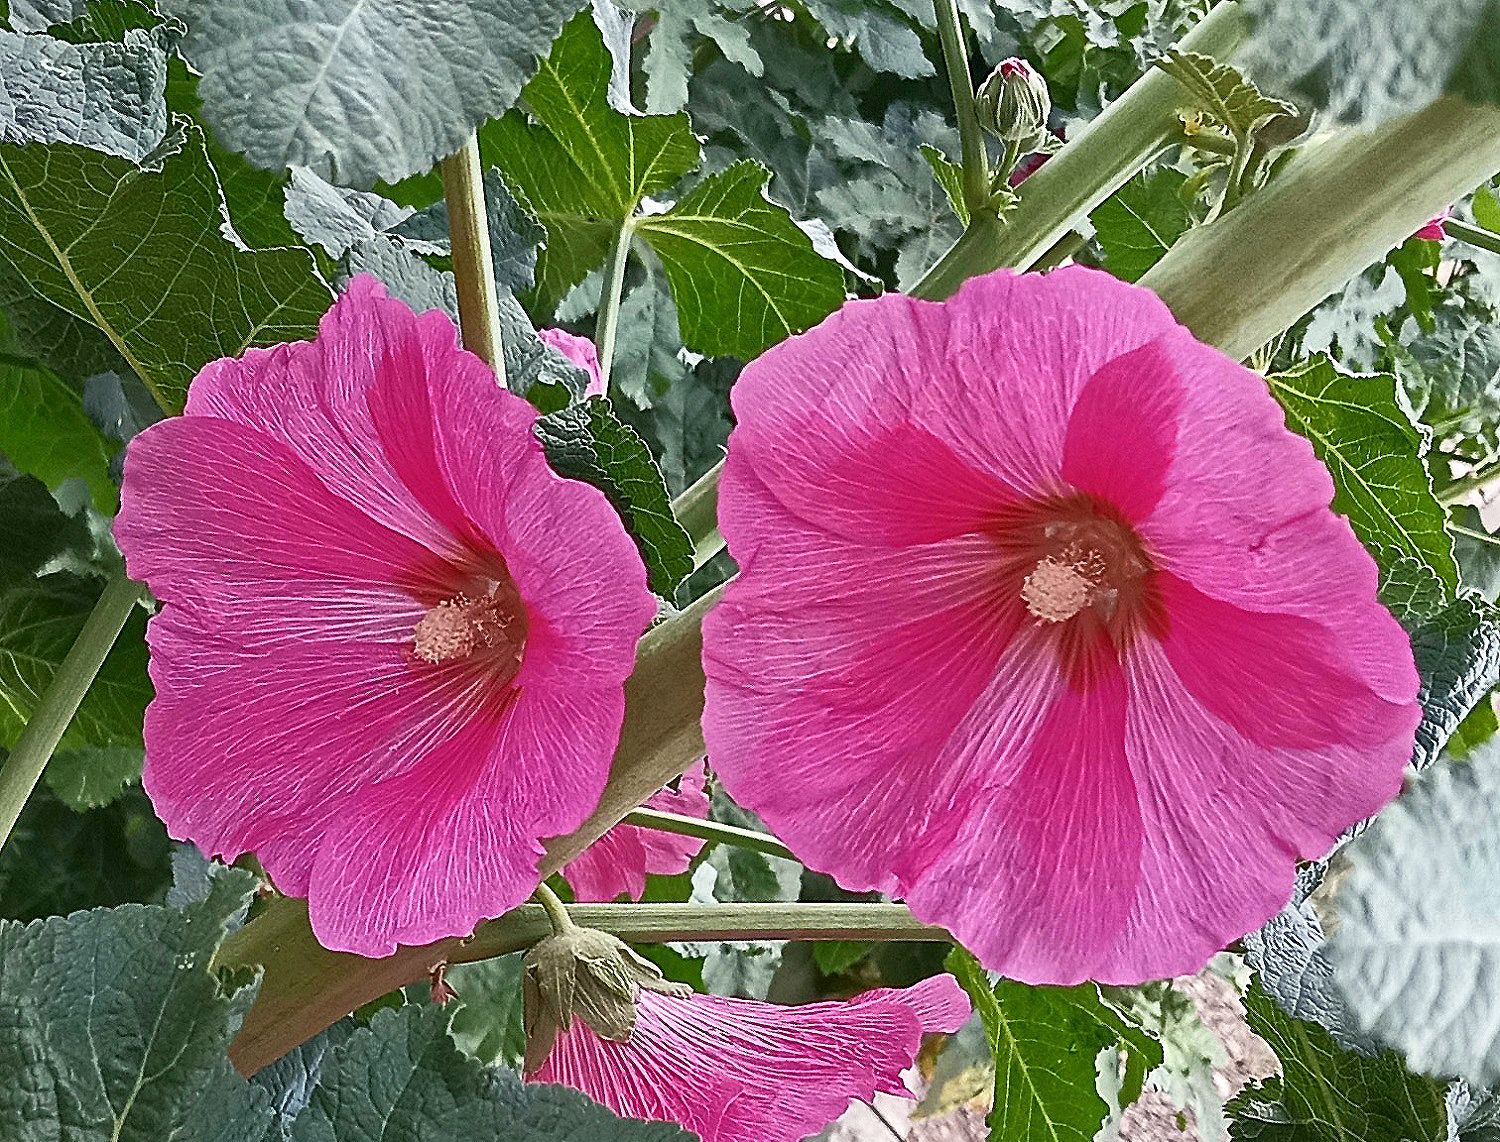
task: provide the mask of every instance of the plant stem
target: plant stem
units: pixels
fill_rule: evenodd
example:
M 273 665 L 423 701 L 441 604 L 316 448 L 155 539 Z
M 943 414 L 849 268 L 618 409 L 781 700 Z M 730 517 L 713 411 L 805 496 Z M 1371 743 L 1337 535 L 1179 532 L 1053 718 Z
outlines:
M 1488 545 L 1500 547 L 1500 539 L 1488 533 L 1450 522 L 1447 527 L 1454 533 Z
M 700 567 L 725 546 L 717 525 L 716 506 L 718 487 L 723 468 L 722 460 L 671 503 L 673 514 L 692 539 L 695 549 L 695 568 Z
M 641 807 L 633 810 L 625 816 L 623 823 L 670 833 L 697 838 L 795 861 L 795 855 L 775 837 L 765 833 L 693 817 Z
M 1456 238 L 1471 245 L 1495 254 L 1500 254 L 1500 235 L 1472 225 L 1450 218 L 1443 222 L 1444 230 L 1449 237 Z
M 463 345 L 491 366 L 501 387 L 507 384 L 494 271 L 477 136 L 472 135 L 459 151 L 439 163 L 448 211 L 453 270 L 455 276 Z
M 551 929 L 552 935 L 562 935 L 576 927 L 560 897 L 544 883 L 538 885 L 532 897 L 542 907 Z
M 595 338 L 600 366 L 601 381 L 606 394 L 611 375 L 625 272 L 627 266 L 633 232 L 632 221 L 627 218 L 622 225 L 614 247 L 606 264 L 595 330 Z
M 122 576 L 113 579 L 105 588 L 0 771 L 0 848 L 7 840 L 25 804 L 114 643 L 141 596 L 140 585 Z
M 1500 478 L 1500 462 L 1477 468 L 1453 480 L 1436 493 L 1439 501 L 1445 505 L 1456 504 L 1469 494 L 1484 487 Z
M 1138 172 L 1161 149 L 1182 137 L 1178 111 L 1185 98 L 1178 80 L 1154 67 L 1016 189 L 1018 202 L 1007 214 L 1003 224 L 987 213 L 976 215 L 969 229 L 910 292 L 919 298 L 940 299 L 950 296 L 967 278 L 1005 266 L 1025 270 L 1066 232 Z M 1181 42 L 1182 49 L 1216 57 L 1227 55 L 1241 42 L 1249 30 L 1249 16 L 1236 0 L 1222 0 Z
M 976 112 L 973 85 L 958 0 L 936 0 L 934 4 L 942 53 L 954 104 L 956 123 L 960 138 L 963 195 L 972 219 L 987 208 L 990 196 L 990 186 L 984 138 Z

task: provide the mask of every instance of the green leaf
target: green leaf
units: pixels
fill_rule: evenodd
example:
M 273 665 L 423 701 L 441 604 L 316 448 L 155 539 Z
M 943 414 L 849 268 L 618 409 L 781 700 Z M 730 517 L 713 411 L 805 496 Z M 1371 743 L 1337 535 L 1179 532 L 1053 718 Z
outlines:
M 451 1023 L 451 1032 L 459 1048 L 484 1064 L 519 1068 L 525 1051 L 525 1033 L 522 1004 L 522 955 L 514 954 L 448 967 L 446 978 L 457 994 L 459 1005 Z
M 248 347 L 310 337 L 332 298 L 306 250 L 242 251 L 222 236 L 223 202 L 198 126 L 175 131 L 145 166 L 69 144 L 0 148 L 0 291 L 20 285 L 73 318 L 93 325 L 105 333 L 166 410 L 180 411 L 190 379 L 207 361 L 240 354 Z
M 666 189 L 698 165 L 701 152 L 686 115 L 648 116 L 625 114 L 611 103 L 610 92 L 613 61 L 593 17 L 587 11 L 571 20 L 523 94 L 534 123 L 517 110 L 486 126 L 481 137 L 486 160 L 498 164 L 522 201 L 547 230 L 548 240 L 538 264 L 538 306 L 550 315 L 566 290 L 603 262 L 612 242 L 644 196 Z
M 1395 379 L 1388 375 L 1359 375 L 1346 372 L 1326 356 L 1316 356 L 1290 371 L 1266 378 L 1286 413 L 1289 427 L 1310 440 L 1317 455 L 1334 476 L 1334 510 L 1347 517 L 1360 539 L 1382 564 L 1405 555 L 1415 558 L 1430 566 L 1450 589 L 1456 588 L 1458 576 L 1444 510 L 1435 498 L 1423 458 L 1426 440 L 1396 400 Z
M 639 219 L 637 230 L 659 256 L 671 285 L 685 344 L 691 349 L 712 356 L 753 357 L 764 349 L 821 321 L 844 300 L 844 270 L 817 254 L 810 237 L 792 220 L 789 212 L 767 199 L 764 188 L 771 173 L 758 163 L 745 160 L 705 179 L 669 211 Z
M 87 538 L 81 524 L 63 513 L 46 486 L 34 477 L 17 472 L 4 455 L 0 455 L 0 533 L 6 538 L 0 545 L 0 591 L 18 584 L 29 584 L 35 574 L 49 561 L 71 547 L 83 544 Z M 5 710 L 0 705 L 0 726 L 4 726 Z M 0 745 L 7 740 L 0 735 Z M 0 640 L 6 633 L 0 629 Z
M 1413 3 L 1409 0 L 1258 0 L 1254 35 L 1238 56 L 1247 71 L 1261 81 L 1319 109 L 1335 122 L 1372 123 L 1421 108 L 1445 92 L 1458 94 L 1476 103 L 1495 103 L 1500 97 L 1500 5 L 1493 0 L 1449 0 L 1439 3 Z
M 21 35 L 0 29 L 0 134 L 0 143 L 14 145 L 69 143 L 84 146 L 138 162 L 162 143 L 167 127 L 167 110 L 163 100 L 167 63 L 165 50 L 154 33 L 138 29 L 127 33 L 123 43 L 74 44 L 42 35 Z
M 693 570 L 693 543 L 675 519 L 661 474 L 642 439 L 615 417 L 609 400 L 597 397 L 539 419 L 536 429 L 552 468 L 565 477 L 582 480 L 604 492 L 621 516 L 636 543 L 646 565 L 652 590 L 669 599 L 678 583 Z
M 479 125 L 511 107 L 533 67 L 583 0 L 388 0 L 379 4 L 351 4 L 345 0 L 277 0 L 249 5 L 237 0 L 166 0 L 164 7 L 188 25 L 183 54 L 200 73 L 204 115 L 222 141 L 265 169 L 306 166 L 333 182 L 362 188 L 416 173 L 457 150 Z
M 751 39 L 747 23 L 755 8 L 754 0 L 638 0 L 625 7 L 656 11 L 656 25 L 651 29 L 641 69 L 646 77 L 646 111 L 656 114 L 673 113 L 683 109 L 688 101 L 688 83 L 691 78 L 695 40 L 710 41 L 725 57 L 756 78 L 764 74 L 764 64 Z
M 1412 631 L 1412 648 L 1421 684 L 1419 699 L 1423 707 L 1423 718 L 1417 729 L 1413 765 L 1420 771 L 1435 761 L 1450 738 L 1472 711 L 1500 682 L 1500 612 L 1472 596 L 1461 597 Z
M 116 450 L 90 421 L 78 392 L 50 371 L 0 350 L 0 453 L 6 454 L 19 470 L 35 476 L 54 490 L 67 479 L 79 478 L 87 484 L 95 506 L 104 514 L 113 515 L 118 503 L 118 492 L 110 476 L 109 463 Z M 0 316 L 0 346 L 4 343 L 4 319 Z
M 484 187 L 492 252 L 497 283 L 514 292 L 530 289 L 534 284 L 539 247 L 545 243 L 547 233 L 533 216 L 517 201 L 499 170 L 492 167 L 484 173 Z M 427 243 L 447 255 L 450 245 L 447 201 L 440 199 L 435 203 L 394 226 L 394 236 Z
M 1329 944 L 1337 982 L 1363 1028 L 1380 1041 L 1401 1051 L 1412 1069 L 1423 1074 L 1457 1076 L 1485 1088 L 1500 1082 L 1500 993 L 1489 983 L 1500 970 L 1500 898 L 1494 890 L 1500 879 L 1500 742 L 1481 745 L 1469 761 L 1432 767 L 1345 850 L 1351 870 L 1335 899 L 1340 922 Z
M 911 21 L 898 7 L 883 0 L 808 0 L 807 9 L 829 34 L 856 51 L 874 71 L 891 73 L 906 78 L 918 78 L 934 74 L 934 66 L 924 53 L 922 42 Z
M 1477 704 L 1451 736 L 1446 746 L 1449 757 L 1461 760 L 1469 758 L 1477 747 L 1493 738 L 1500 730 L 1500 719 L 1491 698 Z
M 1055 987 L 1031 986 L 1004 978 L 992 984 L 981 966 L 962 948 L 954 948 L 947 965 L 971 997 L 985 1027 L 996 1068 L 994 1107 L 989 1117 L 990 1136 L 995 1139 L 1044 1139 L 1048 1142 L 1092 1142 L 1109 1109 L 1095 1089 L 1096 1059 L 1101 1050 L 1126 1043 L 1149 1043 L 1101 999 L 1097 986 Z M 1160 1065 L 1161 1055 L 1157 1046 L 1152 1065 Z
M 927 161 L 937 182 L 944 192 L 956 216 L 966 228 L 969 223 L 969 211 L 964 196 L 962 167 L 947 158 L 939 148 L 929 143 L 921 143 L 920 152 Z
M 254 989 L 241 985 L 222 986 L 208 966 L 228 927 L 237 922 L 249 900 L 254 879 L 239 872 L 215 878 L 207 897 L 183 909 L 135 905 L 22 924 L 0 921 L 0 1070 L 8 1079 L 0 1088 L 0 1137 L 19 1140 L 67 1137 L 82 1142 L 153 1142 L 174 1137 L 204 1090 L 232 1070 L 224 1053 L 227 1040 L 248 1007 Z
M 1447 1135 L 1444 1084 L 1409 1074 L 1393 1051 L 1370 1058 L 1340 1046 L 1322 1027 L 1287 1016 L 1259 987 L 1251 987 L 1245 1001 L 1250 1028 L 1266 1040 L 1282 1064 L 1282 1075 L 1246 1089 L 1227 1105 L 1234 1142 L 1373 1142 L 1377 1139 L 1405 1142 L 1445 1142 Z
M 413 213 L 410 208 L 402 207 L 372 192 L 357 191 L 331 185 L 308 167 L 292 168 L 290 182 L 285 191 L 285 215 L 288 222 L 305 242 L 319 244 L 332 258 L 340 258 L 357 243 L 388 237 L 389 233 Z
M 1493 233 L 1500 233 L 1500 202 L 1489 188 L 1481 187 L 1475 193 L 1472 200 L 1472 207 L 1476 224 Z
M 1192 219 L 1180 192 L 1186 179 L 1183 174 L 1169 167 L 1161 167 L 1134 177 L 1090 216 L 1106 269 L 1123 280 L 1134 282 L 1146 273 L 1192 225 Z
M 118 798 L 128 786 L 140 780 L 144 759 L 144 749 L 140 746 L 77 747 L 55 753 L 44 772 L 48 784 L 56 795 L 72 809 L 80 811 L 106 806 Z
M 53 678 L 99 596 L 101 584 L 62 572 L 0 593 L 0 746 L 12 746 Z M 62 738 L 61 749 L 101 746 L 140 747 L 144 709 L 154 694 L 147 673 L 147 651 L 144 639 L 145 615 L 139 608 L 132 615 Z
M 1266 96 L 1235 68 L 1200 54 L 1173 49 L 1159 65 L 1187 88 L 1199 102 L 1202 110 L 1243 142 L 1270 119 L 1282 115 L 1295 115 L 1297 108 L 1284 101 Z
M 813 957 L 820 971 L 826 976 L 838 976 L 844 974 L 867 958 L 875 948 L 874 944 L 862 941 L 820 941 L 813 944 Z

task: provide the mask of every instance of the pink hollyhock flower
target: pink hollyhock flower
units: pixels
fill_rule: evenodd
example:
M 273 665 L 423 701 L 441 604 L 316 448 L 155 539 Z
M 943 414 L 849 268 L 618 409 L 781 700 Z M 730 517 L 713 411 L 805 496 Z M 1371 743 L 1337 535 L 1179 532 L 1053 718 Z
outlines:
M 590 378 L 584 396 L 605 396 L 605 387 L 595 344 L 589 338 L 573 334 L 565 330 L 556 328 L 544 328 L 537 331 L 538 337 L 547 345 L 557 350 L 574 365 L 586 372 Z
M 1424 224 L 1413 236 L 1419 239 L 1435 241 L 1441 241 L 1448 238 L 1444 224 L 1452 215 L 1453 207 L 1450 205 Z
M 678 1123 L 707 1142 L 799 1142 L 836 1119 L 854 1099 L 871 1099 L 877 1092 L 910 1095 L 899 1076 L 914 1061 L 924 1033 L 957 1031 L 969 1014 L 969 1001 L 952 976 L 939 975 L 909 988 L 872 991 L 845 1002 L 827 1002 L 795 1007 L 698 994 L 683 997 L 642 990 L 637 1001 L 637 1022 L 627 1043 L 603 1040 L 580 1019 L 559 1034 L 552 1052 L 531 1080 L 573 1086 L 623 1117 Z
M 1036 152 L 1022 158 L 1008 176 L 1007 181 L 1009 186 L 1013 188 L 1018 186 L 1043 166 L 1053 155 L 1049 152 Z
M 578 901 L 613 901 L 622 894 L 639 901 L 645 890 L 647 874 L 673 875 L 684 872 L 705 843 L 700 839 L 620 823 L 608 831 L 562 870 Z M 707 819 L 709 811 L 704 762 L 700 762 L 683 774 L 678 789 L 664 788 L 645 802 L 647 808 Z
M 899 894 L 921 919 L 946 926 L 991 969 L 1028 982 L 1135 981 L 1195 972 L 1217 948 L 1263 922 L 1289 898 L 1296 859 L 1321 856 L 1345 827 L 1375 812 L 1398 792 L 1420 714 L 1409 640 L 1376 598 L 1376 565 L 1329 506 L 1333 483 L 1305 440 L 1290 433 L 1262 378 L 1192 338 L 1152 293 L 1077 266 L 1042 275 L 993 274 L 972 280 L 946 304 L 892 296 L 849 304 L 814 330 L 776 346 L 747 367 L 732 393 L 737 421 L 719 495 L 719 523 L 742 572 L 704 623 L 708 753 L 732 797 L 758 812 L 804 861 L 850 888 Z
M 458 934 L 523 901 L 535 887 L 541 838 L 568 833 L 586 818 L 603 787 L 623 716 L 623 683 L 655 607 L 636 548 L 601 492 L 553 474 L 531 429 L 537 415 L 525 401 L 498 388 L 488 366 L 459 347 L 451 319 L 436 311 L 417 316 L 362 275 L 324 317 L 317 339 L 212 362 L 193 380 L 184 416 L 149 427 L 129 444 L 117 536 L 129 570 L 165 604 L 149 631 L 156 698 L 147 712 L 145 786 L 172 834 L 226 859 L 254 851 L 282 892 L 308 896 L 312 929 L 327 947 L 372 956 Z

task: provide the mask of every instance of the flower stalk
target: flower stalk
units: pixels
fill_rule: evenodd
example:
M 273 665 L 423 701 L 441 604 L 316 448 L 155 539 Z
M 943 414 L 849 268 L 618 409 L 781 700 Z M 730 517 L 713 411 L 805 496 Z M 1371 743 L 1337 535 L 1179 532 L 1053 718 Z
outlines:
M 935 8 L 941 48 L 954 104 L 956 123 L 960 138 L 963 197 L 972 219 L 987 210 L 990 197 L 990 182 L 983 134 L 977 114 L 962 20 L 957 0 L 936 0 Z
M 622 823 L 700 839 L 794 861 L 796 857 L 784 844 L 769 834 L 703 819 L 641 807 L 633 810 L 625 816 Z
M 0 848 L 5 844 L 27 800 L 124 626 L 141 597 L 142 586 L 121 575 L 108 583 L 5 763 L 0 768 Z
M 1500 254 L 1500 235 L 1450 217 L 1444 220 L 1443 229 L 1449 237 L 1457 239 L 1477 248 L 1496 254 Z
M 562 935 L 576 927 L 569 915 L 566 906 L 553 890 L 544 883 L 539 884 L 532 898 L 542 907 L 554 935 Z
M 507 386 L 496 286 L 477 136 L 471 135 L 462 148 L 439 164 L 448 211 L 453 270 L 456 282 L 461 334 L 464 346 L 491 366 L 501 387 Z

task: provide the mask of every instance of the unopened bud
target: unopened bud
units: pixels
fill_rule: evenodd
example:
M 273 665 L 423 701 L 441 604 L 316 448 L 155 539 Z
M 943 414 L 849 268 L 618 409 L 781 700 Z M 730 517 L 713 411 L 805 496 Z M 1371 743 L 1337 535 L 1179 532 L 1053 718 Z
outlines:
M 1023 144 L 1022 150 L 1031 149 L 1044 137 L 1051 104 L 1046 82 L 1026 61 L 1013 57 L 1000 62 L 976 92 L 976 109 L 981 124 L 985 129 L 1008 143 Z
M 540 941 L 524 958 L 523 1009 L 527 1040 L 524 1065 L 527 1076 L 537 1071 L 547 1059 L 559 1031 L 569 1031 L 575 1015 L 603 1039 L 615 1042 L 628 1042 L 637 1018 L 636 1001 L 642 988 L 677 995 L 691 994 L 690 986 L 665 981 L 659 968 L 612 935 L 588 928 L 574 927 Z

